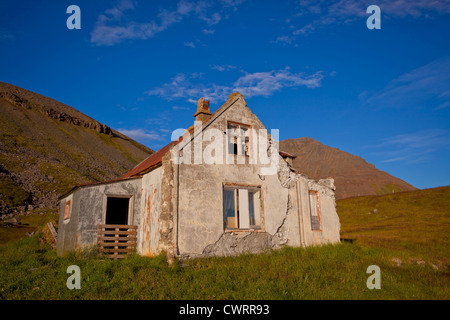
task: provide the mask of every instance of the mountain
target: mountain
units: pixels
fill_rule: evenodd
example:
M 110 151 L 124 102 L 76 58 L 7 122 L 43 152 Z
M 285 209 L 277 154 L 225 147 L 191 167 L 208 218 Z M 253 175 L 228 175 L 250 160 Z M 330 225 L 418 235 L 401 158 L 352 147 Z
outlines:
M 54 208 L 60 195 L 66 192 L 75 185 L 114 179 L 122 175 L 151 154 L 154 151 L 136 142 L 124 135 L 93 119 L 73 108 L 50 98 L 0 81 L 0 215 L 15 207 L 23 210 L 37 207 L 46 208 Z
M 336 193 L 336 199 L 342 199 L 356 196 L 371 195 L 378 195 L 402 191 L 409 191 L 418 190 L 415 187 L 396 177 L 392 176 L 386 172 L 378 170 L 374 165 L 367 162 L 362 158 L 340 150 L 336 148 L 329 147 L 311 138 L 304 137 L 296 139 L 289 139 L 280 141 L 279 149 L 289 153 L 297 157 L 293 161 L 293 165 L 296 170 L 309 176 L 314 179 L 318 179 L 331 177 L 335 179 Z

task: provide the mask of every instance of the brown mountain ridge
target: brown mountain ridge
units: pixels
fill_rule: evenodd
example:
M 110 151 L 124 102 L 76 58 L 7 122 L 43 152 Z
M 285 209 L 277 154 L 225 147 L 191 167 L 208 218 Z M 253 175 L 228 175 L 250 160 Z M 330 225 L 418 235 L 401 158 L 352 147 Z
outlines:
M 17 208 L 21 211 L 36 207 L 51 208 L 56 206 L 58 197 L 75 185 L 114 179 L 122 175 L 148 156 L 154 151 L 69 106 L 47 97 L 0 81 L 0 213 L 10 212 L 12 208 Z
M 303 138 L 291 139 L 280 141 L 280 149 L 297 157 L 293 161 L 293 167 L 298 171 L 305 174 L 314 179 L 319 179 L 331 177 L 335 179 L 336 193 L 336 200 L 352 197 L 367 195 L 378 195 L 396 192 L 418 190 L 415 187 L 398 178 L 391 175 L 386 172 L 378 170 L 373 164 L 367 162 L 362 158 L 329 146 L 324 145 L 318 141 L 304 136 Z

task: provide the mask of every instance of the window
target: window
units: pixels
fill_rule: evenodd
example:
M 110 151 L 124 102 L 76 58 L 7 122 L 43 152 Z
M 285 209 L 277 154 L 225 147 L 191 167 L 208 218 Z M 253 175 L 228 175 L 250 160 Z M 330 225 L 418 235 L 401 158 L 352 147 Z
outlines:
M 71 207 L 71 200 L 67 200 L 65 203 L 64 214 L 64 221 L 70 219 Z
M 311 219 L 311 229 L 314 230 L 321 230 L 320 219 L 319 197 L 317 191 L 311 191 L 310 189 L 309 194 L 310 215 Z
M 250 154 L 250 126 L 245 125 L 231 122 L 228 122 L 228 153 L 236 155 L 244 155 L 248 157 Z
M 259 187 L 250 188 L 229 186 L 225 186 L 223 190 L 224 223 L 225 229 L 261 229 L 260 199 L 261 192 Z

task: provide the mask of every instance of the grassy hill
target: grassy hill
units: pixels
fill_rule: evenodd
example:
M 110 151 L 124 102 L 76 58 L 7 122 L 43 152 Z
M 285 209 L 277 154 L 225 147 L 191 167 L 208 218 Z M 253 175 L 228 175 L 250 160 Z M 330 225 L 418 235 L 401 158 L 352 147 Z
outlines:
M 58 196 L 78 184 L 115 179 L 122 175 L 153 152 L 148 148 L 71 107 L 47 97 L 0 81 L 0 215 L 18 207 L 22 211 L 38 208 L 55 208 Z
M 341 238 L 355 241 L 360 245 L 385 249 L 392 251 L 405 252 L 415 255 L 420 258 L 442 265 L 450 266 L 450 187 L 441 187 L 410 192 L 404 192 L 381 196 L 372 196 L 358 197 L 341 200 L 337 202 L 337 209 L 341 223 Z
M 302 248 L 286 248 L 266 254 L 189 260 L 182 263 L 177 261 L 170 267 L 163 256 L 152 258 L 135 256 L 119 261 L 101 259 L 91 256 L 86 252 L 57 257 L 49 245 L 40 240 L 40 235 L 13 242 L 0 248 L 0 300 L 5 299 L 445 299 L 450 299 L 449 247 L 450 197 L 450 186 L 383 196 L 360 197 L 337 201 L 337 207 L 341 222 L 343 243 L 336 245 Z M 66 271 L 69 265 L 79 265 L 82 274 L 80 290 L 69 290 L 66 286 L 68 275 Z M 366 272 L 369 265 L 378 265 L 381 271 L 381 289 L 368 290 L 366 283 L 369 276 Z M 56 217 L 51 215 L 43 215 L 41 223 Z

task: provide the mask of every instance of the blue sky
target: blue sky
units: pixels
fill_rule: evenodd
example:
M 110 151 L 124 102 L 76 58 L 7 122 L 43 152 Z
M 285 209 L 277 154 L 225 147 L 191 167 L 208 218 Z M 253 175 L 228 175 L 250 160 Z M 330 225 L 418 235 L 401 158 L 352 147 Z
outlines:
M 322 0 L 270 1 L 230 0 L 201 1 L 187 0 L 169 1 L 97 0 L 23 1 L 1 0 L 0 5 L 0 80 L 50 97 L 67 104 L 156 150 L 170 142 L 172 130 L 189 127 L 193 123 L 197 100 L 201 97 L 209 98 L 212 112 L 222 105 L 233 91 L 240 91 L 253 111 L 269 129 L 280 129 L 280 139 L 311 137 L 325 144 L 362 157 L 380 169 L 400 178 L 419 188 L 450 185 L 450 1 L 400 0 L 386 1 Z M 69 30 L 66 25 L 68 5 L 78 5 L 81 10 L 81 30 Z M 366 24 L 369 15 L 366 10 L 369 5 L 378 5 L 381 10 L 381 29 L 368 30 Z

